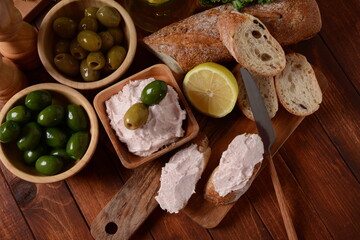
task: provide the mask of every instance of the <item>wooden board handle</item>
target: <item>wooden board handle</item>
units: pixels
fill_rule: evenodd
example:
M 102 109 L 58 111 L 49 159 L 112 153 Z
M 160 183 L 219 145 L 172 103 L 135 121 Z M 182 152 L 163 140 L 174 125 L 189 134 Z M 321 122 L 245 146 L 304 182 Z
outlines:
M 91 233 L 94 238 L 99 240 L 116 239 L 129 239 L 132 235 L 158 205 L 157 201 L 154 199 L 160 184 L 161 169 L 163 165 L 163 162 L 157 160 L 136 169 L 131 178 L 125 183 L 123 187 L 98 215 L 92 224 L 91 229 Z
M 285 227 L 289 240 L 296 240 L 298 239 L 289 211 L 287 207 L 285 198 L 282 189 L 276 170 L 276 169 L 271 156 L 268 156 L 270 172 L 271 177 L 274 188 L 279 205 L 281 213 L 284 223 Z

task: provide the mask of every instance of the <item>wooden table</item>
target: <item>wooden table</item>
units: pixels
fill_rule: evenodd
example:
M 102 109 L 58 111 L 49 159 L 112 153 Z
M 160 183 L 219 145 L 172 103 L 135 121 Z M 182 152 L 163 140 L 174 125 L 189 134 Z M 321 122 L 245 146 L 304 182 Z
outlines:
M 329 85 L 324 95 L 322 105 L 318 111 L 304 120 L 275 156 L 274 160 L 283 188 L 299 239 L 360 239 L 360 95 L 360 2 L 356 0 L 341 1 L 318 0 L 323 20 L 323 27 L 321 33 L 312 39 L 293 46 L 292 49 L 305 55 L 309 61 L 321 70 L 328 79 Z M 126 180 L 132 175 L 133 171 L 124 168 L 115 154 L 108 150 L 108 138 L 101 129 L 102 139 L 92 160 L 84 170 L 68 180 L 52 184 L 35 184 L 26 182 L 12 175 L 1 164 L 0 179 L 0 239 L 6 240 L 21 239 L 75 239 L 79 240 L 92 239 L 89 228 L 95 217 L 113 196 L 119 191 Z M 214 239 L 218 240 L 247 239 L 286 239 L 286 234 L 270 178 L 268 167 L 256 179 L 249 190 L 237 203 L 216 229 L 203 229 L 182 213 L 174 215 L 167 214 L 158 207 L 135 234 L 132 239 Z M 127 75 L 134 73 L 158 61 L 141 47 L 137 54 L 137 59 Z M 41 69 L 26 74 L 33 83 L 53 80 Z M 96 92 L 84 93 L 91 98 Z M 145 57 L 150 61 L 141 61 Z

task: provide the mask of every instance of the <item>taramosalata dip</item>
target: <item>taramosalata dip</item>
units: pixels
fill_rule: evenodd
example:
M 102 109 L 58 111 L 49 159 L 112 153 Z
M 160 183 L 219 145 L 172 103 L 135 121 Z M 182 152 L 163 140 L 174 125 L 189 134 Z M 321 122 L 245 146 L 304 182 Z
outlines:
M 130 152 L 139 156 L 147 156 L 157 151 L 165 146 L 175 142 L 176 140 L 184 135 L 184 131 L 181 124 L 186 117 L 186 111 L 181 108 L 179 102 L 178 95 L 174 89 L 168 85 L 167 93 L 163 100 L 158 104 L 149 107 L 149 115 L 146 124 L 141 127 L 134 130 L 127 129 L 124 125 L 124 116 L 127 111 L 133 104 L 141 102 L 141 93 L 145 86 L 155 80 L 154 78 L 142 80 L 131 81 L 118 93 L 105 102 L 107 113 L 112 127 L 115 131 L 120 141 L 126 144 Z

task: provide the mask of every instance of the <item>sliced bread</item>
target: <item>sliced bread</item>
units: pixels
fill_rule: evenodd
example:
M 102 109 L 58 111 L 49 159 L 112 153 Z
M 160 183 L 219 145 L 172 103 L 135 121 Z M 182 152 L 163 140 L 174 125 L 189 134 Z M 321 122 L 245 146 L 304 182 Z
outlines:
M 248 189 L 255 178 L 261 166 L 264 150 L 263 144 L 258 134 L 242 134 L 235 137 L 229 145 L 227 150 L 222 153 L 219 166 L 212 173 L 206 185 L 205 190 L 204 198 L 215 205 L 225 205 L 237 201 Z
M 285 54 L 280 44 L 272 36 L 263 23 L 252 15 L 240 13 L 234 10 L 220 16 L 217 21 L 217 28 L 219 31 L 221 40 L 234 58 L 239 63 L 250 71 L 257 74 L 265 76 L 274 76 L 279 73 L 284 69 L 286 63 Z
M 278 101 L 275 88 L 274 81 L 274 77 L 270 77 L 262 76 L 257 74 L 251 73 L 251 74 L 257 85 L 262 96 L 270 118 L 273 118 L 278 110 Z M 239 88 L 238 104 L 244 115 L 251 120 L 254 121 L 254 116 L 253 116 L 249 100 L 246 91 L 242 78 L 240 70 L 241 66 L 239 64 L 234 68 L 233 73 L 237 80 Z
M 286 61 L 287 61 L 285 69 L 275 77 L 275 86 L 279 101 L 286 110 L 295 115 L 302 116 L 306 116 L 315 112 L 319 107 L 322 100 L 322 92 L 320 88 L 316 77 L 313 68 L 307 60 L 305 56 L 297 53 L 291 53 L 286 55 Z
M 206 137 L 200 137 L 197 137 L 196 141 L 189 146 L 175 153 L 162 169 L 160 180 L 161 184 L 158 194 L 155 198 L 161 208 L 171 213 L 178 213 L 178 211 L 185 207 L 192 194 L 195 193 L 195 187 L 203 172 L 207 164 L 211 154 L 211 150 L 208 146 L 208 141 Z

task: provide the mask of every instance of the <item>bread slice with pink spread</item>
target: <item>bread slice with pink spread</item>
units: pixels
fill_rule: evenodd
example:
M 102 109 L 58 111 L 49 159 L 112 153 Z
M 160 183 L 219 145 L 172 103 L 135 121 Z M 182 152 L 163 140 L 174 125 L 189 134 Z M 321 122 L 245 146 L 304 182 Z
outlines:
M 219 166 L 212 173 L 207 183 L 204 198 L 215 205 L 225 205 L 237 201 L 248 189 L 255 178 L 261 166 L 263 158 L 264 149 L 262 141 L 259 135 L 255 134 L 243 134 L 235 137 L 229 145 L 227 150 L 222 153 Z
M 162 169 L 160 180 L 161 184 L 158 194 L 155 198 L 162 209 L 167 211 L 170 213 L 177 213 L 186 206 L 187 202 L 195 191 L 196 184 L 200 178 L 207 164 L 211 154 L 211 150 L 208 146 L 208 139 L 204 136 L 200 136 L 189 146 L 175 153 Z

